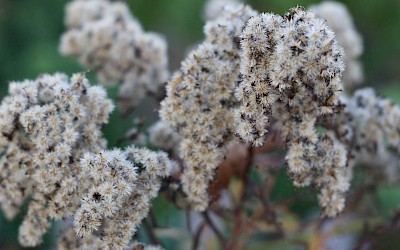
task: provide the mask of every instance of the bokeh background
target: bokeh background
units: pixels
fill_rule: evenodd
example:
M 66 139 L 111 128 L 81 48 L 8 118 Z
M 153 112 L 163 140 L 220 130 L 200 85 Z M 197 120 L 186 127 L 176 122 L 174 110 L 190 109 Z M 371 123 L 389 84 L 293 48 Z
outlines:
M 59 39 L 64 30 L 63 21 L 65 0 L 0 0 L 0 98 L 7 94 L 7 86 L 9 81 L 18 81 L 28 78 L 34 78 L 43 73 L 64 72 L 69 74 L 79 71 L 87 71 L 72 58 L 62 57 L 58 52 Z M 400 0 L 347 0 L 342 2 L 346 4 L 354 19 L 355 25 L 364 38 L 364 53 L 362 57 L 365 75 L 365 86 L 373 86 L 379 93 L 388 96 L 400 104 Z M 127 0 L 132 12 L 142 24 L 146 30 L 154 31 L 164 34 L 169 43 L 170 69 L 175 71 L 191 46 L 202 40 L 203 36 L 202 30 L 204 22 L 201 14 L 205 0 Z M 305 0 L 248 0 L 247 2 L 260 11 L 282 14 L 290 8 L 298 5 L 307 6 L 321 1 Z M 400 190 L 398 186 L 381 186 L 375 191 L 379 201 L 378 212 L 388 217 L 400 202 Z M 132 126 L 132 119 L 135 115 L 128 117 L 121 117 L 118 113 L 114 113 L 110 124 L 104 129 L 110 147 L 115 146 L 126 130 Z M 0 214 L 0 249 L 20 249 L 17 243 L 18 219 L 14 222 L 6 222 Z M 293 189 L 284 172 L 276 184 L 276 194 L 272 194 L 272 199 L 283 196 L 289 196 L 298 191 Z M 173 208 L 166 206 L 159 210 L 155 207 L 158 216 L 171 218 L 165 221 L 166 227 L 173 224 L 170 212 L 180 215 Z M 300 215 L 315 208 L 315 201 L 306 201 L 294 208 Z M 46 244 L 38 249 L 50 249 L 53 245 L 53 238 L 58 234 L 55 228 L 46 240 Z M 93 82 L 97 82 L 94 76 L 90 71 L 88 74 Z M 108 89 L 111 97 L 115 96 L 115 89 Z M 157 113 L 153 112 L 152 117 Z

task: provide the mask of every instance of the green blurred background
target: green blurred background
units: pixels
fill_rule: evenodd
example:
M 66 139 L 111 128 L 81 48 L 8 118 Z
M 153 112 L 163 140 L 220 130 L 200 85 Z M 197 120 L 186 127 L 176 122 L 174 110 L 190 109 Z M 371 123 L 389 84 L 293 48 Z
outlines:
M 64 58 L 58 54 L 58 46 L 59 38 L 63 31 L 63 7 L 69 1 L 63 0 L 0 0 L 0 76 L 1 94 L 4 95 L 8 81 L 29 78 L 34 78 L 40 73 L 60 71 L 68 73 L 83 70 L 73 58 Z M 366 84 L 381 86 L 385 84 L 399 82 L 398 65 L 400 59 L 400 0 L 348 0 L 343 2 L 347 5 L 354 18 L 356 26 L 364 38 L 365 52 L 362 58 L 366 76 Z M 199 0 L 130 0 L 126 1 L 131 7 L 132 12 L 142 23 L 146 30 L 156 31 L 165 35 L 168 41 L 171 59 L 171 70 L 176 69 L 187 50 L 187 47 L 201 40 L 203 36 L 202 29 L 204 22 L 201 15 L 202 7 L 205 1 Z M 282 14 L 291 7 L 298 5 L 308 6 L 319 1 L 311 0 L 300 0 L 296 1 L 282 0 L 252 0 L 247 2 L 260 11 L 270 11 Z
M 68 74 L 86 69 L 82 67 L 72 58 L 62 57 L 58 52 L 59 39 L 64 30 L 63 21 L 65 0 L 0 0 L 0 98 L 7 93 L 7 85 L 9 81 L 33 78 L 43 73 L 64 72 Z M 400 103 L 400 41 L 400 0 L 347 0 L 342 2 L 346 4 L 353 16 L 356 27 L 363 36 L 365 49 L 362 58 L 365 75 L 365 86 L 373 86 L 381 93 L 386 95 Z M 202 10 L 205 0 L 127 0 L 133 13 L 142 23 L 145 29 L 158 32 L 164 34 L 169 43 L 170 69 L 175 70 L 188 51 L 189 47 L 203 38 L 202 28 L 204 23 L 202 16 Z M 245 1 L 260 11 L 277 13 L 282 14 L 290 8 L 299 5 L 307 6 L 321 1 L 305 0 L 292 1 L 288 0 L 250 0 Z M 113 114 L 112 123 L 104 129 L 110 146 L 114 146 L 118 140 L 131 125 L 132 117 L 122 118 L 117 114 Z M 15 244 L 17 236 L 17 230 L 19 222 L 12 223 L 6 222 L 0 217 L 0 249 L 20 249 Z M 395 187 L 387 187 L 380 191 L 382 197 L 397 201 L 394 203 L 389 201 L 388 209 L 394 209 L 400 199 L 399 189 Z M 115 96 L 115 89 L 109 89 L 110 96 Z M 93 74 L 88 75 L 95 81 Z M 291 189 L 290 185 L 285 189 Z

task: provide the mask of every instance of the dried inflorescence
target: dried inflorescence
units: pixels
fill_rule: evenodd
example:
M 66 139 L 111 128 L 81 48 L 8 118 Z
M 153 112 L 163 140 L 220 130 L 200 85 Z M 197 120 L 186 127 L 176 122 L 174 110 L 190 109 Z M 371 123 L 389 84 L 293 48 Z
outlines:
M 354 26 L 352 18 L 345 5 L 339 2 L 329 1 L 325 1 L 317 5 L 313 5 L 308 9 L 314 12 L 316 16 L 327 21 L 327 25 L 335 32 L 336 39 L 343 48 L 345 52 L 344 56 L 344 60 L 346 67 L 345 71 L 343 73 L 342 80 L 346 90 L 351 90 L 363 82 L 363 72 L 360 60 L 363 50 L 363 45 L 362 38 Z
M 279 32 L 283 22 L 283 18 L 273 14 L 263 13 L 250 19 L 241 36 L 241 47 L 242 47 L 240 72 L 242 73 L 242 81 L 235 92 L 235 97 L 240 101 L 241 105 L 235 110 L 236 130 L 240 138 L 246 142 L 251 143 L 255 146 L 261 146 L 264 142 L 264 137 L 266 133 L 272 106 L 278 96 L 275 93 L 275 88 L 271 84 L 270 73 L 274 64 L 268 63 L 277 57 L 277 55 L 273 55 L 277 37 L 276 33 Z
M 57 243 L 57 249 L 62 250 L 75 250 L 73 249 L 85 250 L 102 249 L 104 248 L 100 248 L 103 243 L 100 236 L 86 237 L 80 238 L 76 236 L 76 233 L 72 227 L 66 231 L 58 238 Z M 159 246 L 150 245 L 146 245 L 135 241 L 130 244 L 123 249 L 138 250 L 163 250 L 163 248 Z
M 63 241 L 60 242 L 63 246 L 68 245 L 77 244 L 76 241 L 82 241 L 92 249 L 125 249 L 128 245 L 141 221 L 147 216 L 150 206 L 151 200 L 156 197 L 161 186 L 162 179 L 168 177 L 175 166 L 174 162 L 168 159 L 167 154 L 163 152 L 153 152 L 147 149 L 139 149 L 132 146 L 122 151 L 118 149 L 107 151 L 103 151 L 97 154 L 86 153 L 81 161 L 82 170 L 90 179 L 91 187 L 83 197 L 80 207 L 75 214 L 74 224 L 77 235 L 84 238 L 81 240 L 71 236 L 66 235 Z M 102 235 L 100 239 L 96 239 L 98 235 Z M 91 233 L 96 230 L 96 234 Z
M 135 107 L 147 94 L 158 97 L 164 94 L 163 90 L 164 84 L 169 76 L 167 56 L 167 46 L 163 37 L 154 33 L 144 32 L 140 24 L 130 13 L 127 5 L 120 2 L 110 2 L 106 0 L 75 0 L 68 4 L 66 11 L 66 23 L 68 30 L 62 37 L 60 48 L 61 54 L 74 56 L 79 59 L 80 63 L 96 72 L 101 83 L 108 85 L 121 84 L 117 99 L 121 111 L 125 113 Z
M 332 132 L 318 133 L 316 128 L 325 124 L 318 124 L 318 119 L 332 114 L 338 111 L 340 107 L 338 98 L 341 94 L 342 88 L 340 77 L 344 67 L 342 59 L 343 51 L 338 45 L 334 37 L 334 33 L 326 26 L 323 20 L 316 18 L 312 12 L 305 12 L 301 6 L 293 9 L 282 17 L 271 14 L 262 14 L 249 20 L 242 36 L 242 67 L 243 81 L 236 91 L 236 96 L 241 102 L 241 106 L 236 111 L 236 119 L 238 126 L 238 133 L 242 139 L 255 145 L 262 145 L 269 116 L 273 117 L 280 128 L 283 136 L 287 142 L 288 152 L 286 158 L 288 165 L 288 171 L 296 186 L 306 186 L 312 184 L 321 189 L 320 202 L 324 209 L 324 215 L 334 216 L 344 208 L 344 192 L 348 190 L 350 177 L 346 168 L 346 150 Z
M 343 58 L 349 65 L 344 80 L 349 89 L 362 80 L 362 72 L 357 60 L 362 51 L 361 41 L 344 6 L 328 2 L 312 7 L 316 15 L 326 19 L 327 23 L 300 7 L 294 8 L 283 16 L 266 13 L 259 15 L 248 6 L 240 5 L 234 0 L 210 0 L 206 12 L 205 41 L 189 54 L 167 85 L 167 98 L 161 103 L 160 120 L 148 130 L 150 143 L 174 155 L 179 147 L 184 173 L 176 173 L 174 177 L 180 178 L 190 209 L 205 211 L 211 200 L 219 196 L 220 189 L 226 187 L 234 174 L 245 175 L 249 167 L 256 164 L 256 158 L 249 146 L 235 142 L 235 135 L 253 146 L 267 145 L 265 136 L 270 123 L 279 129 L 287 148 L 286 160 L 289 174 L 295 186 L 313 186 L 320 190 L 318 197 L 325 216 L 335 216 L 343 210 L 353 167 L 356 163 L 384 165 L 389 179 L 399 178 L 398 167 L 400 156 L 400 108 L 391 101 L 377 96 L 372 89 L 359 90 L 350 98 L 343 96 L 341 77 L 344 70 Z M 101 126 L 107 122 L 114 105 L 106 97 L 104 89 L 97 86 L 91 87 L 83 74 L 75 74 L 70 79 L 64 74 L 42 75 L 36 80 L 10 84 L 10 93 L 0 105 L 0 203 L 8 219 L 14 218 L 27 198 L 31 197 L 28 212 L 20 228 L 19 240 L 23 246 L 37 246 L 50 226 L 50 219 L 64 219 L 74 213 L 73 227 L 67 229 L 57 242 L 60 249 L 162 249 L 131 241 L 140 223 L 148 214 L 152 199 L 157 196 L 164 179 L 170 176 L 176 163 L 168 159 L 167 153 L 132 147 L 125 149 L 104 150 L 106 143 L 100 131 Z M 125 111 L 135 106 L 145 94 L 158 95 L 168 75 L 165 42 L 160 36 L 144 32 L 125 4 L 100 0 L 75 0 L 68 5 L 66 21 L 69 30 L 62 39 L 61 52 L 78 57 L 81 63 L 96 71 L 104 84 L 122 83 L 118 99 Z M 141 145 L 147 144 L 145 135 L 135 128 L 126 136 Z M 171 182 L 164 186 L 177 191 L 180 187 Z M 220 166 L 219 178 L 215 181 L 215 169 Z M 345 58 L 339 43 L 345 47 L 347 54 Z M 337 42 L 328 22 L 337 33 Z M 226 153 L 228 147 L 235 156 Z M 225 154 L 228 158 L 221 164 Z
M 149 141 L 152 145 L 157 147 L 168 152 L 174 153 L 178 153 L 179 144 L 181 140 L 179 134 L 170 127 L 169 124 L 162 120 L 159 120 L 150 127 L 148 131 L 149 135 Z
M 81 238 L 77 237 L 75 230 L 72 228 L 68 228 L 63 234 L 58 237 L 57 242 L 57 249 L 62 250 L 69 250 L 74 249 L 85 250 L 89 250 L 96 249 L 92 247 L 94 246 L 100 246 L 101 242 L 101 238 L 100 236 L 96 237 L 85 237 Z
M 343 112 L 335 116 L 335 118 L 329 121 L 330 125 L 344 145 L 346 145 L 351 166 L 362 163 L 365 166 L 370 166 L 372 171 L 377 171 L 373 176 L 386 178 L 390 181 L 398 181 L 399 177 L 400 139 L 399 125 L 400 123 L 400 107 L 390 100 L 376 95 L 374 90 L 370 88 L 357 90 L 352 97 L 344 98 L 342 102 L 345 106 Z
M 235 87 L 240 79 L 239 67 L 240 63 L 239 50 L 239 37 L 248 19 L 257 13 L 248 6 L 240 5 L 233 8 L 226 8 L 217 19 L 207 22 L 205 28 L 206 40 L 191 52 L 182 63 L 181 68 L 167 84 L 167 97 L 161 104 L 160 117 L 177 130 L 182 138 L 180 146 L 181 155 L 185 162 L 185 168 L 182 178 L 183 189 L 193 209 L 202 211 L 207 208 L 209 201 L 207 190 L 208 184 L 213 178 L 215 170 L 222 160 L 226 145 L 232 138 L 234 134 L 233 108 L 237 103 L 233 95 Z
M 134 242 L 130 247 L 130 249 L 135 250 L 163 250 L 163 248 L 159 246 L 151 245 L 146 245 L 142 243 L 138 242 Z
M 106 98 L 106 93 L 103 88 L 95 86 L 91 87 L 83 74 L 75 74 L 70 79 L 64 74 L 43 75 L 33 81 L 15 82 L 10 83 L 9 95 L 4 98 L 0 107 L 0 167 L 1 171 L 0 200 L 3 208 L 10 219 L 14 216 L 27 196 L 32 196 L 27 213 L 20 228 L 19 241 L 23 246 L 36 246 L 41 242 L 42 236 L 49 228 L 51 219 L 61 219 L 73 213 L 78 206 L 81 195 L 87 184 L 79 166 L 79 160 L 86 151 L 98 152 L 106 146 L 106 142 L 103 138 L 100 129 L 102 125 L 108 122 L 109 115 L 113 108 L 112 102 Z
M 237 0 L 209 0 L 205 3 L 204 7 L 204 11 L 203 15 L 205 20 L 212 20 L 219 17 L 219 15 L 223 12 L 224 8 L 228 7 L 234 7 L 239 5 L 241 1 Z
M 0 159 L 0 201 L 3 213 L 8 220 L 12 220 L 18 213 L 23 203 L 32 191 L 32 183 L 26 174 L 27 164 L 31 164 L 30 148 L 33 146 L 21 136 L 16 136 L 6 147 L 5 151 L 3 151 L 4 148 L 0 147 L 0 155 L 3 155 Z

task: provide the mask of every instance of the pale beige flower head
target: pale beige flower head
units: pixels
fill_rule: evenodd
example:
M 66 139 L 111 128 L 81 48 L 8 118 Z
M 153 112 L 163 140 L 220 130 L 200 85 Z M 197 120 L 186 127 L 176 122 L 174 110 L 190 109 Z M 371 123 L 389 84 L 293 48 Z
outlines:
M 53 75 L 42 75 L 33 81 L 27 80 L 23 82 L 11 82 L 9 90 L 9 95 L 4 98 L 0 106 L 0 163 L 1 175 L 0 202 L 7 216 L 12 219 L 26 198 L 32 196 L 27 213 L 20 228 L 19 235 L 19 242 L 25 246 L 37 246 L 42 240 L 42 236 L 49 228 L 51 219 L 62 219 L 75 211 L 79 203 L 80 197 L 87 184 L 78 164 L 79 160 L 85 152 L 98 152 L 106 146 L 106 142 L 100 130 L 101 126 L 108 122 L 108 117 L 113 108 L 112 102 L 106 98 L 106 91 L 101 87 L 95 86 L 91 87 L 84 74 L 76 74 L 69 78 L 63 74 L 58 73 Z
M 158 98 L 164 94 L 163 87 L 168 77 L 167 44 L 161 35 L 144 31 L 138 21 L 131 15 L 128 7 L 125 3 L 102 0 L 74 0 L 67 5 L 66 12 L 66 23 L 68 30 L 62 37 L 59 51 L 64 55 L 77 57 L 81 64 L 96 72 L 101 83 L 107 85 L 121 84 L 117 100 L 121 111 L 125 113 L 133 109 L 147 94 Z
M 360 60 L 363 50 L 363 43 L 361 35 L 356 29 L 350 13 L 344 4 L 334 1 L 323 1 L 322 3 L 310 6 L 309 10 L 313 11 L 317 17 L 326 20 L 327 24 L 335 33 L 336 39 L 343 48 L 345 52 L 344 57 L 346 68 L 343 74 L 342 80 L 347 91 L 353 89 L 362 83 L 363 79 L 363 69 Z
M 160 117 L 180 133 L 182 140 L 180 144 L 181 155 L 185 162 L 185 168 L 182 178 L 183 189 L 189 201 L 194 209 L 202 211 L 207 208 L 209 201 L 207 190 L 209 182 L 213 179 L 215 170 L 222 160 L 226 145 L 234 136 L 234 128 L 233 109 L 237 104 L 234 95 L 234 90 L 240 79 L 240 62 L 239 37 L 248 19 L 257 13 L 249 7 L 244 5 L 239 5 L 238 7 L 226 7 L 219 17 L 206 23 L 204 30 L 206 37 L 205 41 L 192 51 L 182 63 L 181 68 L 167 84 L 167 96 L 161 104 Z
M 75 214 L 74 223 L 76 234 L 82 238 L 81 240 L 75 236 L 66 233 L 63 239 L 59 244 L 87 244 L 93 249 L 126 249 L 137 229 L 140 223 L 147 215 L 151 205 L 151 200 L 156 197 L 161 186 L 162 179 L 168 177 L 176 166 L 176 163 L 168 159 L 167 154 L 163 152 L 154 152 L 144 148 L 138 148 L 131 146 L 123 151 L 118 149 L 107 151 L 103 151 L 97 154 L 90 153 L 86 153 L 81 161 L 82 170 L 90 179 L 91 186 L 83 196 L 81 203 Z M 103 237 L 98 237 L 99 233 Z
M 242 49 L 242 60 L 241 71 L 243 78 L 235 94 L 241 104 L 235 112 L 238 134 L 245 141 L 257 146 L 263 144 L 269 119 L 273 119 L 280 127 L 282 135 L 287 143 L 288 152 L 286 157 L 289 175 L 296 186 L 305 186 L 313 184 L 324 193 L 333 194 L 328 197 L 320 195 L 320 203 L 324 210 L 324 215 L 333 216 L 343 209 L 344 200 L 343 196 L 349 185 L 350 177 L 346 169 L 347 155 L 344 147 L 331 131 L 319 134 L 316 128 L 325 124 L 319 124 L 319 119 L 339 111 L 340 107 L 339 97 L 342 91 L 341 74 L 344 69 L 343 58 L 343 51 L 336 41 L 333 31 L 326 26 L 323 20 L 316 18 L 312 12 L 306 12 L 301 6 L 293 9 L 282 17 L 267 13 L 251 18 L 243 32 L 241 43 Z

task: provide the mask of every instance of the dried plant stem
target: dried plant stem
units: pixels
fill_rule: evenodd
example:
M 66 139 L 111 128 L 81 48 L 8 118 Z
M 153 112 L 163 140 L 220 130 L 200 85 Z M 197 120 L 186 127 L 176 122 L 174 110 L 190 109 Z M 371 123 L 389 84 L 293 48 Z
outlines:
M 208 212 L 206 211 L 207 212 L 203 212 L 202 215 L 204 219 L 208 226 L 212 229 L 219 241 L 223 249 L 231 249 L 229 248 L 228 247 L 227 241 L 225 238 L 219 230 L 215 225 L 209 216 Z
M 271 207 L 269 202 L 268 201 L 265 197 L 264 193 L 259 187 L 252 183 L 250 183 L 250 186 L 255 195 L 258 197 L 263 206 L 265 219 L 275 227 L 277 231 L 280 236 L 284 236 L 284 231 L 280 222 L 278 221 L 277 216 L 275 212 Z
M 153 226 L 148 220 L 149 219 L 145 219 L 144 221 L 143 219 L 143 224 L 146 230 L 150 240 L 151 244 L 156 245 L 160 245 L 161 247 L 161 244 L 158 239 L 154 231 L 154 227 Z
M 200 225 L 196 231 L 197 232 L 193 235 L 193 239 L 192 250 L 196 250 L 200 247 L 199 246 L 201 235 L 205 228 L 207 224 L 204 220 Z
M 242 177 L 242 187 L 241 189 L 239 201 L 234 211 L 235 216 L 234 217 L 234 226 L 231 238 L 231 241 L 229 245 L 229 249 L 239 249 L 240 247 L 239 241 L 241 233 L 243 226 L 243 220 L 242 216 L 243 208 L 246 196 L 246 189 L 248 185 L 249 180 L 248 178 L 248 174 L 251 169 L 251 168 L 253 161 L 254 150 L 252 146 L 248 146 L 248 157 L 244 173 Z

